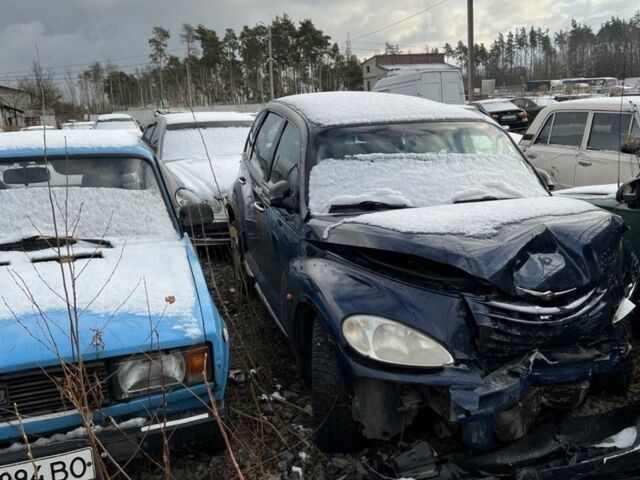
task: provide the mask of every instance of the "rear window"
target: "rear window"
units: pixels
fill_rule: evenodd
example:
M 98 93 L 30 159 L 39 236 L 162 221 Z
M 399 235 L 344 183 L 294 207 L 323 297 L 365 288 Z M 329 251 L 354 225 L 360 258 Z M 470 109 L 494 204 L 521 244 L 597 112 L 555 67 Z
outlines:
M 513 102 L 507 101 L 502 102 L 494 102 L 486 103 L 482 104 L 483 108 L 490 113 L 495 112 L 499 112 L 511 110 L 517 110 L 519 109 Z
M 594 113 L 588 144 L 588 149 L 593 150 L 601 150 L 618 152 L 625 143 L 626 137 L 629 136 L 632 117 L 631 114 L 609 113 Z

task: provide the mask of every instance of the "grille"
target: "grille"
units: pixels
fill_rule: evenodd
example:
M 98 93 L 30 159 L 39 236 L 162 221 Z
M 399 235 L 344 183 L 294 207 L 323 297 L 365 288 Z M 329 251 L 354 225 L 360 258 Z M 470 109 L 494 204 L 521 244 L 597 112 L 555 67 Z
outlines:
M 40 415 L 63 412 L 73 408 L 70 402 L 61 394 L 58 385 L 62 384 L 64 377 L 62 368 L 58 366 L 44 369 L 36 369 L 22 372 L 0 375 L 0 388 L 4 389 L 8 402 L 0 406 L 0 421 L 8 421 L 16 419 L 14 405 L 16 403 L 20 417 L 27 418 Z M 110 402 L 109 377 L 105 362 L 86 362 L 85 365 L 89 399 L 93 407 L 105 406 Z M 100 388 L 98 388 L 95 379 L 99 380 Z
M 537 349 L 543 351 L 547 348 L 552 347 L 585 344 L 598 337 L 610 325 L 613 314 L 612 305 L 618 304 L 612 300 L 611 295 L 607 290 L 593 290 L 565 304 L 548 307 L 513 301 L 469 299 L 469 303 L 478 327 L 478 348 L 483 359 L 503 361 Z

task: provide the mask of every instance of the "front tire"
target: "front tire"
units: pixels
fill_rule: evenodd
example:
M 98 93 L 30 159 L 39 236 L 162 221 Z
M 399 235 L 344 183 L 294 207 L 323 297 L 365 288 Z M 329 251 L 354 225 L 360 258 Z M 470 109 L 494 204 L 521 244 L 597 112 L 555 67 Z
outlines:
M 342 373 L 337 361 L 335 348 L 325 328 L 319 320 L 315 319 L 313 329 L 311 360 L 312 401 L 313 413 L 317 424 L 316 437 L 316 444 L 323 452 L 351 452 L 359 450 L 362 446 L 363 440 L 359 424 L 353 419 L 351 397 L 346 387 Z

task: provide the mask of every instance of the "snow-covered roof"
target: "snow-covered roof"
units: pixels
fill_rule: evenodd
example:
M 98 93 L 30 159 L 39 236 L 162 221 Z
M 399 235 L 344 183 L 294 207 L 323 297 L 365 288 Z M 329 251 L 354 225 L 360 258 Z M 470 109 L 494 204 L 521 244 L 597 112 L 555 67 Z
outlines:
M 223 122 L 242 121 L 251 122 L 255 119 L 252 114 L 229 111 L 226 112 L 220 111 L 214 112 L 191 112 L 171 113 L 163 115 L 166 119 L 168 125 L 183 124 L 189 124 L 197 122 L 207 123 L 210 122 Z
M 629 111 L 640 105 L 640 96 L 627 95 L 629 96 L 617 97 L 599 97 L 593 96 L 555 103 L 550 107 L 554 110 L 572 110 L 577 108 L 586 109 L 618 110 Z
M 497 234 L 501 228 L 535 218 L 548 218 L 568 216 L 600 209 L 584 201 L 568 198 L 547 196 L 460 204 L 441 205 L 430 207 L 375 212 L 347 218 L 329 227 L 325 233 L 325 237 L 332 230 L 344 224 L 355 224 L 368 225 L 404 233 L 443 235 L 460 235 L 479 238 L 491 237 Z
M 481 120 L 486 121 L 486 117 L 480 113 L 471 111 L 458 106 L 444 104 L 417 97 L 389 93 L 341 91 L 339 92 L 325 92 L 296 95 L 279 98 L 277 102 L 290 106 L 299 112 L 311 122 L 320 126 L 332 126 L 421 121 L 454 120 Z
M 131 115 L 123 113 L 114 113 L 110 114 L 102 114 L 98 116 L 97 121 L 105 121 L 126 120 L 132 120 L 132 119 Z
M 53 156 L 69 154 L 70 155 L 92 153 L 130 153 L 149 157 L 153 154 L 139 137 L 126 130 L 97 131 L 93 130 L 46 130 L 46 138 L 47 154 Z M 6 158 L 32 156 L 42 156 L 44 152 L 44 136 L 42 131 L 32 131 L 30 132 L 16 132 L 4 133 L 0 137 L 0 158 Z

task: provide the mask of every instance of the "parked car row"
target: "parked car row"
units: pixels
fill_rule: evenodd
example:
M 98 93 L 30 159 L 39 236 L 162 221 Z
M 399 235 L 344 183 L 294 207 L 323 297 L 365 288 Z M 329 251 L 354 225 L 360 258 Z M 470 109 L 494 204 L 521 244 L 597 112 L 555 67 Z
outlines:
M 19 446 L 25 435 L 34 438 L 64 434 L 82 425 L 82 419 L 49 381 L 82 353 L 90 378 L 98 380 L 101 396 L 91 407 L 98 436 L 115 459 L 131 455 L 136 444 L 121 436 L 148 441 L 170 424 L 173 442 L 185 442 L 214 427 L 208 391 L 222 410 L 229 362 L 228 332 L 207 288 L 194 246 L 232 241 L 247 278 L 290 344 L 302 375 L 310 381 L 317 446 L 326 451 L 353 451 L 367 439 L 392 439 L 418 423 L 475 453 L 521 441 L 542 421 L 578 407 L 595 390 L 624 395 L 631 382 L 638 263 L 622 219 L 588 200 L 550 193 L 547 184 L 574 185 L 530 153 L 580 135 L 580 147 L 599 146 L 604 153 L 621 127 L 633 136 L 637 110 L 618 112 L 616 125 L 603 104 L 556 103 L 542 110 L 518 145 L 493 117 L 472 110 L 393 93 L 332 92 L 288 96 L 271 102 L 256 116 L 231 113 L 163 113 L 147 126 L 142 139 L 123 132 L 47 132 L 46 158 L 41 132 L 25 132 L 0 135 L 0 288 L 3 292 L 0 316 L 8 339 L 0 345 L 0 474 L 30 463 L 30 455 L 56 462 L 66 471 L 78 462 L 93 463 L 86 439 L 68 438 L 39 444 L 31 451 Z M 633 181 L 617 190 L 619 208 L 640 208 L 640 190 Z M 60 267 L 81 272 L 70 298 Z M 30 419 L 18 426 L 16 408 Z M 107 128 L 122 121 L 115 117 L 102 121 Z M 82 319 L 73 333 L 75 313 Z

